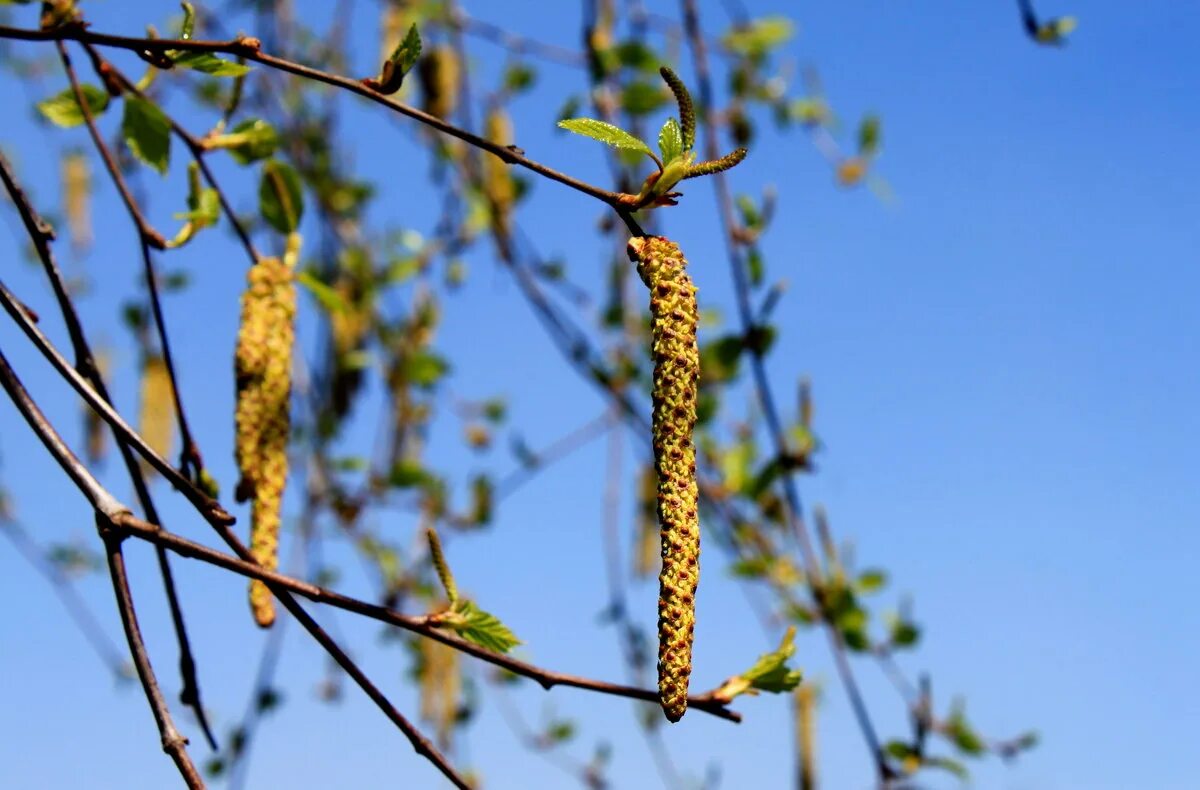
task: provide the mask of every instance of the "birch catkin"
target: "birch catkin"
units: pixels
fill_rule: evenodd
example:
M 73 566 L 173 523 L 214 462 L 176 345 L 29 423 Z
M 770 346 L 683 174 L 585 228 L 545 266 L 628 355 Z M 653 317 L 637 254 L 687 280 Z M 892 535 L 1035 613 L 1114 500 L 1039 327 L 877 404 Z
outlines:
M 657 506 L 660 529 L 662 565 L 660 574 L 658 674 L 661 706 L 669 721 L 677 721 L 685 714 L 690 676 L 699 551 L 698 494 L 692 433 L 695 425 L 699 371 L 696 289 L 685 270 L 686 260 L 677 245 L 664 237 L 631 238 L 628 248 L 629 258 L 637 263 L 638 274 L 650 290 L 654 366 L 652 431 L 657 479 Z
M 289 415 L 290 384 L 296 296 L 291 267 L 279 258 L 264 258 L 249 270 L 247 289 L 242 298 L 241 319 L 235 356 L 237 396 L 236 415 L 236 459 L 242 476 L 236 491 L 238 500 L 252 499 L 250 551 L 258 563 L 271 570 L 276 568 L 283 491 L 287 475 L 287 442 L 290 424 Z M 256 622 L 263 627 L 270 627 L 275 617 L 273 596 L 262 582 L 255 580 L 250 583 L 250 603 Z

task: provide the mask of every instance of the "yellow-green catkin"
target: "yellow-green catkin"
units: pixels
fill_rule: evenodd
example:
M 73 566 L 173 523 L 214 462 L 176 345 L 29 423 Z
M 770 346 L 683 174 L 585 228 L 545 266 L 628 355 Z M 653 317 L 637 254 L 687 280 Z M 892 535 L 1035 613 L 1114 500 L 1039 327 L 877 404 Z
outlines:
M 453 49 L 445 45 L 432 47 L 418 63 L 418 76 L 421 83 L 423 95 L 423 109 L 429 114 L 444 120 L 448 119 L 454 112 L 458 103 L 461 76 L 461 71 L 457 56 Z
M 164 358 L 156 353 L 150 353 L 143 360 L 140 387 L 139 432 L 150 447 L 161 456 L 167 457 L 171 450 L 174 433 L 174 414 L 172 409 L 173 399 L 171 377 Z M 153 469 L 146 464 L 146 469 Z
M 677 721 L 686 713 L 688 685 L 691 673 L 695 599 L 699 567 L 698 491 L 692 434 L 695 425 L 699 372 L 696 289 L 685 270 L 688 263 L 677 245 L 664 237 L 631 238 L 627 250 L 650 294 L 654 367 L 652 428 L 657 482 L 657 506 L 660 530 L 662 565 L 660 574 L 658 674 L 661 706 L 668 720 Z
M 236 415 L 236 458 L 241 475 L 237 490 L 238 500 L 252 500 L 250 551 L 259 564 L 271 570 L 276 569 L 282 498 L 288 468 L 286 451 L 290 424 L 289 408 L 296 297 L 291 265 L 277 258 L 263 259 L 249 270 L 247 288 L 242 298 L 241 315 L 235 358 L 237 396 Z M 262 627 L 269 627 L 275 620 L 274 599 L 263 582 L 255 580 L 250 583 L 250 603 L 255 620 Z

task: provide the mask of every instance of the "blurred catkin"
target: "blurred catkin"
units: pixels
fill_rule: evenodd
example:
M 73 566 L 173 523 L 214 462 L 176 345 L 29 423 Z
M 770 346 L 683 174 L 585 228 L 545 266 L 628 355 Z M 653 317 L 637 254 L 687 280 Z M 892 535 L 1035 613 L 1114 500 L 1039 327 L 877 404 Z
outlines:
M 448 120 L 457 107 L 461 75 L 461 70 L 456 53 L 449 46 L 435 46 L 418 62 L 418 75 L 422 89 L 424 111 L 443 120 Z
M 240 325 L 235 356 L 237 396 L 236 415 L 236 458 L 241 475 L 236 494 L 239 501 L 252 500 L 250 550 L 256 561 L 270 570 L 276 569 L 282 498 L 288 468 L 286 451 L 290 424 L 289 417 L 290 385 L 296 297 L 291 265 L 277 258 L 263 259 L 249 270 L 247 288 L 242 297 Z M 269 627 L 275 619 L 274 602 L 269 589 L 256 579 L 250 583 L 250 603 L 256 622 L 263 627 Z
M 78 252 L 85 251 L 91 247 L 93 236 L 90 207 L 92 185 L 90 165 L 86 155 L 75 150 L 64 155 L 61 166 L 62 190 L 65 213 L 72 247 Z
M 678 721 L 686 712 L 688 685 L 691 673 L 695 599 L 699 566 L 698 494 L 693 440 L 699 379 L 696 289 L 685 270 L 687 262 L 677 245 L 664 237 L 631 238 L 628 249 L 631 260 L 636 261 L 638 274 L 650 290 L 654 368 L 652 433 L 657 477 L 657 504 L 660 530 L 662 565 L 660 575 L 658 668 L 660 701 L 668 721 Z
M 172 386 L 170 376 L 164 358 L 155 352 L 144 357 L 141 374 L 139 421 L 139 432 L 151 448 L 162 457 L 167 457 L 171 450 L 174 428 L 174 417 L 172 407 Z M 152 468 L 146 465 L 147 471 Z

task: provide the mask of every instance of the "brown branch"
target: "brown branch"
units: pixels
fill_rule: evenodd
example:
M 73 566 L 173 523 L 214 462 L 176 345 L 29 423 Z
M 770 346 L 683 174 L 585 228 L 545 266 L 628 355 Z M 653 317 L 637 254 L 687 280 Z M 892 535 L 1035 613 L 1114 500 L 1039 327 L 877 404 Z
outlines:
M 887 760 L 849 661 L 841 631 L 824 615 L 821 620 L 825 628 L 839 677 L 848 697 L 855 717 L 876 767 L 881 782 L 886 783 L 895 775 Z M 705 157 L 711 160 L 720 158 L 715 117 L 714 94 L 696 0 L 681 0 L 685 34 L 691 51 L 699 89 L 700 119 L 705 129 Z M 741 328 L 747 336 L 755 329 L 747 270 L 736 239 L 733 203 L 725 172 L 718 172 L 712 176 L 732 274 Z M 802 516 L 802 504 L 792 471 L 788 469 L 781 477 L 785 495 L 785 518 L 800 548 L 808 579 L 819 599 L 819 587 L 815 587 L 821 577 L 820 565 Z M 778 458 L 785 457 L 788 450 L 786 437 L 770 385 L 761 347 L 753 347 L 751 351 L 751 364 L 756 389 Z
M 187 740 L 176 729 L 157 683 L 138 625 L 118 540 L 105 537 L 109 568 L 124 630 L 139 678 L 158 727 L 163 749 L 173 759 L 188 788 L 204 788 L 204 783 L 186 751 Z M 129 513 L 127 509 L 104 489 L 66 445 L 31 398 L 0 350 L 0 384 L 38 438 L 89 501 L 95 511 L 97 527 L 105 536 L 104 527 L 119 515 Z
M 67 76 L 76 101 L 93 142 L 140 236 L 156 249 L 166 249 L 165 239 L 150 224 L 138 207 L 113 155 L 98 129 L 88 103 L 85 98 L 69 55 L 62 40 L 56 40 L 55 45 Z
M 181 556 L 201 561 L 265 583 L 315 602 L 331 606 L 416 633 L 519 675 L 532 679 L 547 690 L 556 686 L 567 686 L 617 696 L 653 702 L 658 700 L 658 691 L 616 684 L 544 669 L 503 654 L 496 653 L 442 630 L 435 615 L 419 616 L 405 615 L 383 606 L 372 604 L 284 574 L 267 570 L 256 564 L 215 550 L 155 527 L 126 512 L 116 522 L 117 526 L 130 535 L 163 547 Z M 731 710 L 712 693 L 689 697 L 689 706 L 729 721 L 740 722 L 741 715 Z
M 119 550 L 121 536 L 112 532 L 119 524 L 122 531 L 133 533 L 129 526 L 131 520 L 148 534 L 168 534 L 160 527 L 137 518 L 98 483 L 88 470 L 69 449 L 30 398 L 0 352 L 0 382 L 39 438 L 88 499 L 97 513 L 97 522 L 108 549 L 115 587 L 124 579 L 123 563 Z M 469 786 L 444 757 L 387 699 L 352 660 L 275 579 L 264 580 L 279 600 L 410 741 L 416 751 L 428 760 L 458 788 L 469 790 Z M 187 743 L 174 728 L 150 668 L 135 620 L 125 617 L 132 616 L 132 603 L 127 590 L 118 589 L 118 599 L 134 659 L 161 732 L 164 748 L 176 762 L 189 787 L 204 787 L 182 746 Z M 225 527 L 218 532 L 249 559 L 249 552 Z M 262 571 L 261 567 L 248 560 L 229 559 L 257 571 Z M 208 550 L 193 543 L 197 549 Z
M 81 25 L 72 24 L 45 30 L 33 30 L 0 25 L 0 38 L 30 41 L 75 41 L 139 52 L 160 53 L 175 50 L 236 55 L 271 68 L 349 91 L 496 156 L 506 163 L 519 166 L 604 202 L 624 216 L 628 214 L 628 196 L 592 185 L 527 157 L 515 147 L 498 144 L 371 89 L 357 80 L 334 74 L 262 52 L 257 38 L 245 37 L 224 41 L 134 38 L 93 32 Z
M 76 391 L 112 428 L 118 437 L 126 442 L 172 485 L 185 496 L 203 518 L 215 527 L 225 528 L 236 522 L 232 516 L 147 444 L 94 388 L 88 381 L 75 370 L 21 308 L 17 299 L 0 280 L 0 303 L 41 353 Z
M 86 379 L 107 404 L 112 402 L 95 360 L 77 312 L 67 290 L 50 244 L 54 237 L 53 229 L 40 216 L 18 183 L 7 159 L 0 152 L 0 176 L 24 224 L 52 287 L 71 340 L 75 356 L 75 371 Z M 194 657 L 173 575 L 165 551 L 157 550 L 156 557 L 162 578 L 178 646 L 181 681 L 180 700 L 191 708 L 210 746 L 215 750 L 217 746 L 202 701 Z M 114 431 L 117 445 L 143 511 L 150 523 L 161 523 L 142 469 L 126 441 Z
M 160 107 L 169 124 L 172 131 L 187 147 L 190 154 L 199 167 L 204 179 L 216 193 L 222 210 L 234 229 L 236 235 L 253 263 L 257 263 L 260 257 L 244 224 L 237 215 L 226 195 L 206 161 L 206 156 L 210 151 L 201 138 L 197 138 L 181 125 L 168 113 Z M 109 79 L 114 80 L 122 90 L 149 102 L 145 93 L 119 69 L 99 53 L 95 46 L 86 41 L 81 44 L 87 52 L 98 75 L 107 84 Z

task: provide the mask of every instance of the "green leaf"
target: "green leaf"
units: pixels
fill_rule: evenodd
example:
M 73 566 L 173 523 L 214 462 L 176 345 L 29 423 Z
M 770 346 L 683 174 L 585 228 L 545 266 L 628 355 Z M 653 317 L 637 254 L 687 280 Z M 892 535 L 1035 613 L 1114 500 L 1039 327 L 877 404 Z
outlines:
M 261 119 L 246 119 L 239 123 L 228 133 L 214 138 L 209 142 L 209 146 L 226 148 L 235 161 L 243 165 L 269 157 L 276 151 L 280 142 L 278 134 L 271 124 Z
M 403 460 L 396 463 L 390 471 L 388 481 L 391 486 L 398 488 L 410 488 L 423 487 L 429 483 L 433 478 L 421 465 L 416 462 L 408 460 Z
M 722 43 L 726 49 L 734 53 L 754 58 L 762 57 L 791 38 L 793 31 L 793 22 L 785 16 L 768 16 L 740 25 L 722 37 Z
M 137 158 L 165 175 L 168 169 L 171 137 L 170 121 L 156 104 L 133 95 L 126 96 L 122 124 L 122 134 L 126 143 Z
M 410 71 L 417 61 L 422 51 L 422 41 L 416 24 L 413 23 L 404 38 L 397 46 L 388 60 L 399 69 L 402 75 Z
M 73 88 L 69 88 L 35 105 L 43 116 L 60 127 L 69 128 L 84 123 L 85 118 L 76 98 Z M 90 84 L 81 84 L 80 91 L 91 115 L 95 118 L 107 109 L 110 98 L 108 93 L 101 88 Z
M 949 715 L 944 724 L 945 734 L 962 753 L 970 755 L 980 755 L 987 749 L 983 740 L 967 720 L 964 706 L 960 700 L 955 702 Z
M 504 89 L 512 93 L 518 93 L 531 87 L 536 80 L 536 72 L 526 64 L 517 63 L 507 66 L 503 78 Z
M 619 149 L 641 152 L 653 157 L 653 153 L 645 142 L 625 131 L 617 127 L 599 120 L 584 118 L 559 121 L 558 126 L 574 133 L 597 140 Z
M 568 741 L 575 736 L 576 729 L 575 724 L 569 720 L 561 720 L 553 722 L 547 726 L 544 735 L 545 739 L 552 743 L 560 743 Z
M 310 292 L 324 310 L 331 315 L 349 312 L 349 307 L 340 293 L 330 286 L 318 279 L 312 272 L 306 270 L 298 273 L 296 281 Z
M 871 114 L 864 117 L 860 125 L 858 136 L 859 155 L 866 157 L 874 155 L 879 149 L 881 134 L 881 122 L 879 116 Z
M 887 754 L 896 759 L 901 760 L 916 756 L 916 752 L 909 744 L 899 740 L 892 740 L 887 742 L 884 748 Z
M 886 584 L 887 576 L 885 571 L 878 569 L 870 569 L 861 573 L 858 577 L 856 584 L 857 590 L 861 593 L 869 593 L 877 591 L 883 588 Z
M 272 159 L 266 162 L 263 167 L 259 190 L 260 211 L 264 219 L 273 227 L 282 233 L 291 233 L 297 229 L 303 213 L 303 197 L 300 179 L 294 168 L 288 164 L 279 160 Z
M 683 142 L 681 129 L 677 120 L 672 117 L 667 119 L 660 131 L 658 141 L 661 154 L 664 165 L 668 165 L 683 154 Z
M 194 31 L 195 21 L 195 9 L 191 2 L 182 2 L 181 4 L 184 14 L 184 18 L 181 25 L 180 39 L 185 40 L 191 40 Z
M 211 53 L 173 50 L 168 53 L 176 66 L 193 70 L 216 77 L 237 77 L 245 75 L 250 71 L 250 66 L 222 59 Z
M 789 626 L 776 650 L 760 656 L 752 667 L 724 684 L 721 691 L 733 691 L 732 696 L 754 690 L 778 693 L 792 690 L 801 682 L 802 672 L 787 668 L 787 661 L 794 653 L 795 626 Z
M 965 781 L 969 778 L 969 772 L 965 766 L 960 762 L 948 757 L 931 756 L 933 757 L 927 757 L 922 761 L 922 765 L 928 767 L 941 769 L 951 773 L 958 779 Z
M 435 385 L 450 369 L 449 363 L 442 357 L 426 351 L 419 351 L 405 358 L 402 370 L 405 379 L 419 387 L 429 388 Z
M 635 81 L 627 85 L 621 93 L 621 108 L 634 116 L 650 114 L 667 104 L 671 97 L 657 82 L 641 81 Z
M 464 639 L 494 652 L 506 653 L 521 643 L 507 626 L 492 614 L 480 609 L 471 600 L 459 599 L 447 615 L 441 620 L 442 624 L 454 630 Z

